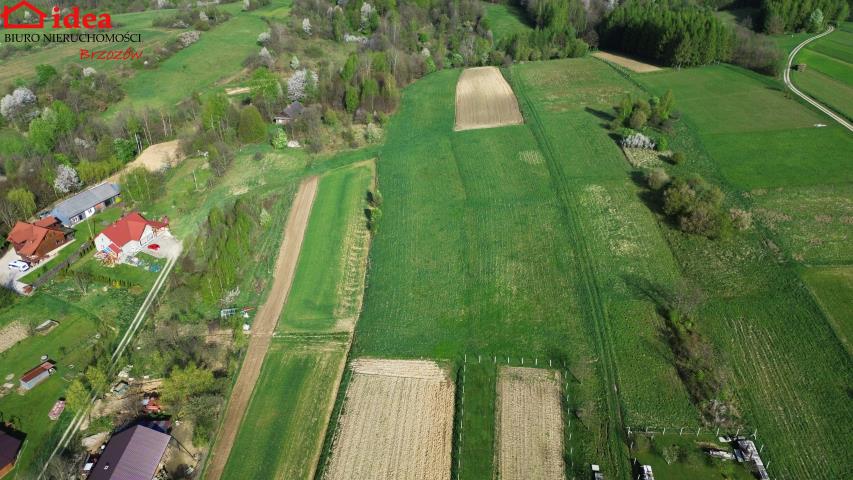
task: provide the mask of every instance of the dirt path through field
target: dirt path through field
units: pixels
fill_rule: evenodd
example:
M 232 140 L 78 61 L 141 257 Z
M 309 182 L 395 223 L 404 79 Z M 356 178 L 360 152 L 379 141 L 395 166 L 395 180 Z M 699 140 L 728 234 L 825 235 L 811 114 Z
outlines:
M 593 54 L 594 57 L 616 64 L 638 73 L 646 73 L 663 70 L 659 67 L 638 61 L 628 57 L 602 51 L 598 51 Z
M 155 172 L 182 160 L 183 156 L 180 151 L 179 140 L 175 140 L 152 145 L 145 149 L 136 159 L 129 163 L 121 170 L 107 179 L 106 181 L 113 183 L 118 182 L 121 176 L 135 168 L 142 167 L 146 168 L 148 171 Z
M 205 478 L 209 480 L 219 480 L 222 474 L 243 418 L 244 413 L 248 410 L 249 403 L 273 334 L 290 290 L 294 276 L 312 205 L 317 191 L 318 177 L 314 176 L 307 179 L 301 184 L 293 202 L 284 232 L 284 236 L 277 259 L 273 285 L 268 298 L 259 310 L 252 327 L 252 336 L 228 405 L 208 466 Z

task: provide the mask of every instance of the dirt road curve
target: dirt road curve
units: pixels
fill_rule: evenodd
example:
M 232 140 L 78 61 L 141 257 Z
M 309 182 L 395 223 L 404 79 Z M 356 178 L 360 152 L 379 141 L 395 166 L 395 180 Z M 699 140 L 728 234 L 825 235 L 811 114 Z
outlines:
M 274 274 L 274 281 L 267 300 L 260 308 L 252 326 L 252 335 L 243 364 L 233 389 L 205 476 L 206 480 L 219 480 L 222 474 L 244 414 L 247 410 L 264 359 L 279 318 L 288 296 L 295 273 L 298 258 L 318 184 L 318 177 L 310 177 L 301 184 L 294 200 L 284 231 L 284 238 L 279 251 Z
M 795 87 L 791 81 L 790 76 L 791 69 L 794 58 L 804 46 L 815 40 L 830 34 L 834 31 L 834 27 L 830 26 L 826 32 L 807 39 L 797 46 L 790 54 L 788 58 L 787 66 L 784 73 L 784 81 L 787 87 L 791 89 L 794 93 L 827 115 L 853 133 L 853 125 L 840 116 L 836 114 L 831 110 L 810 97 Z

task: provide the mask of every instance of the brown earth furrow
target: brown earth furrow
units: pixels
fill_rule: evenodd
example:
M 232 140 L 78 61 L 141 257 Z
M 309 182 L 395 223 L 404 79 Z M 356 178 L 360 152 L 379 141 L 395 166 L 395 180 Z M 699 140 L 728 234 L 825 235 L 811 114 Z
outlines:
M 510 86 L 496 67 L 477 67 L 464 70 L 458 80 L 456 90 L 456 116 L 454 130 L 459 131 L 522 124 L 523 120 L 516 97 Z

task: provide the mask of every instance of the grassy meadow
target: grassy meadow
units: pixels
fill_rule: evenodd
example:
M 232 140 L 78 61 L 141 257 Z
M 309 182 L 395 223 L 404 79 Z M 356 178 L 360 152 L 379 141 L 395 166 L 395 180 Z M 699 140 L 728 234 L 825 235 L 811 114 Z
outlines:
M 813 128 L 812 123 L 831 123 L 827 118 L 783 94 L 781 84 L 734 67 L 716 66 L 650 74 L 635 77 L 646 89 L 659 94 L 672 88 L 681 117 L 671 147 L 687 153 L 688 162 L 669 171 L 698 173 L 720 185 L 727 194 L 729 203 L 753 211 L 756 227 L 721 241 L 710 241 L 664 229 L 670 247 L 686 276 L 708 295 L 700 311 L 701 328 L 717 347 L 720 360 L 729 372 L 730 393 L 745 423 L 758 429 L 761 441 L 767 443 L 766 457 L 774 463 L 769 473 L 794 478 L 838 478 L 844 469 L 842 445 L 849 442 L 850 434 L 841 426 L 853 419 L 853 412 L 847 394 L 850 380 L 850 358 L 820 306 L 798 275 L 796 262 L 845 262 L 849 257 L 845 237 L 849 185 L 852 179 L 848 158 L 853 139 L 840 127 Z
M 808 268 L 803 271 L 802 276 L 807 285 L 813 292 L 818 302 L 828 318 L 836 334 L 849 353 L 853 352 L 853 310 L 853 267 L 849 265 L 834 267 L 820 267 Z
M 495 41 L 499 41 L 516 33 L 522 33 L 531 29 L 531 27 L 527 22 L 526 14 L 518 5 L 507 3 L 507 4 L 483 2 L 483 6 L 486 12 L 486 19 L 488 20 L 490 28 L 494 36 Z
M 300 479 L 311 480 L 326 428 L 332 402 L 346 355 L 347 342 L 343 340 L 308 340 L 295 338 L 274 339 L 267 355 L 249 407 L 245 415 L 222 478 Z
M 844 22 L 831 34 L 809 44 L 798 53 L 793 63 L 803 63 L 807 66 L 804 72 L 792 71 L 792 80 L 801 90 L 840 114 L 849 119 L 853 119 L 853 22 Z

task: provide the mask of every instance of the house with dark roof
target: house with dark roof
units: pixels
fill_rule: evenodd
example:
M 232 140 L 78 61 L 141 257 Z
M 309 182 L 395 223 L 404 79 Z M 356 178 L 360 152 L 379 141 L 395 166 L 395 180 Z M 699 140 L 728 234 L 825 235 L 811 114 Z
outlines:
M 11 243 L 17 254 L 25 261 L 32 264 L 40 262 L 53 251 L 73 239 L 73 231 L 62 226 L 60 221 L 52 216 L 47 216 L 33 223 L 18 221 L 7 236 L 7 240 Z
M 136 425 L 128 429 L 114 435 L 107 444 L 103 452 L 89 475 L 88 480 L 151 480 L 158 472 L 161 460 L 171 439 L 171 435 L 140 425 Z
M 23 443 L 23 439 L 0 428 L 0 478 L 2 478 L 11 471 L 15 464 L 18 455 L 21 449 Z
M 4 5 L 2 14 L 0 14 L 0 18 L 2 18 L 2 25 L 6 28 L 18 28 L 31 29 L 42 28 L 47 14 L 33 5 L 29 1 L 23 0 L 11 7 Z M 28 13 L 33 14 L 37 17 L 38 21 L 37 23 L 16 23 L 12 21 L 12 15 L 19 10 L 23 10 L 25 16 Z
M 49 213 L 67 227 L 71 227 L 114 204 L 120 202 L 120 189 L 119 185 L 111 183 L 104 183 L 78 193 L 71 197 L 57 204 Z
M 132 212 L 113 223 L 95 237 L 96 255 L 115 262 L 122 262 L 136 254 L 151 243 L 157 235 L 168 229 L 168 219 L 157 221 L 148 220 L 137 212 Z
M 46 379 L 55 372 L 55 362 L 48 360 L 28 371 L 20 378 L 20 386 L 26 390 L 30 390 Z
M 288 125 L 300 117 L 303 113 L 305 109 L 303 105 L 298 101 L 294 101 L 278 114 L 274 116 L 273 120 L 276 125 Z

